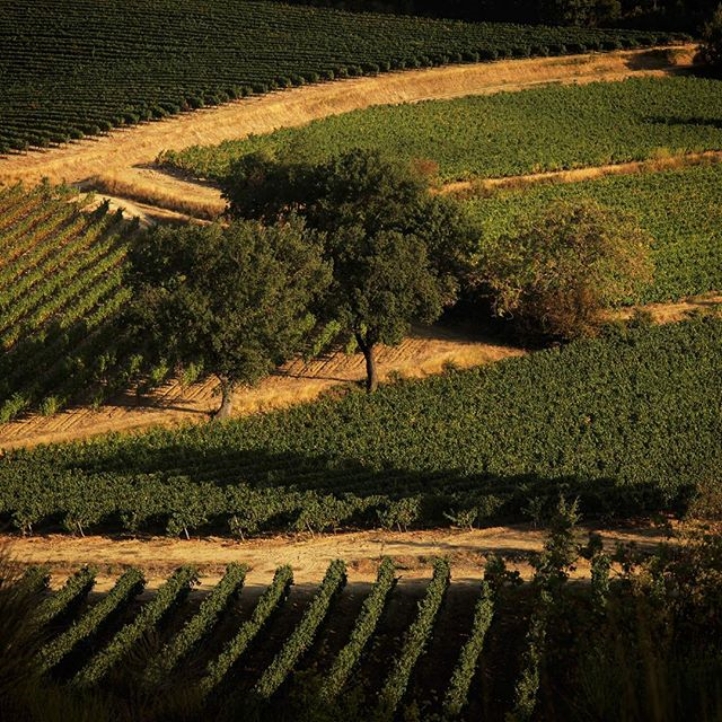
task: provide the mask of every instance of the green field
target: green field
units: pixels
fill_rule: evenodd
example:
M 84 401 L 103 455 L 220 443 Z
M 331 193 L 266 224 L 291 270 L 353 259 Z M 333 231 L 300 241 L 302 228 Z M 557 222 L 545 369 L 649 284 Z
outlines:
M 56 528 L 60 523 L 67 529 L 164 529 L 171 534 L 205 530 L 246 535 L 258 532 L 384 525 L 390 527 L 443 525 L 463 511 L 479 521 L 519 517 L 532 498 L 555 499 L 562 487 L 582 496 L 584 512 L 628 514 L 680 506 L 693 488 L 716 475 L 720 462 L 722 387 L 722 319 L 708 319 L 624 332 L 472 370 L 386 386 L 373 396 L 353 392 L 340 401 L 329 400 L 232 422 L 130 436 L 112 436 L 83 443 L 8 452 L 0 461 L 0 515 L 19 529 Z
M 344 12 L 242 0 L 206 0 L 201 4 L 192 0 L 105 0 L 101 12 L 92 0 L 63 1 L 35 0 L 31 3 L 5 3 L 0 18 L 0 153 L 29 146 L 45 146 L 103 132 L 120 125 L 151 119 L 257 92 L 320 80 L 431 64 L 628 47 L 669 42 L 670 36 L 644 32 L 463 23 Z
M 532 186 L 515 190 L 497 190 L 490 196 L 469 201 L 466 205 L 481 228 L 482 241 L 514 232 L 514 225 L 525 216 L 541 213 L 552 203 L 559 200 L 574 202 L 591 199 L 603 205 L 628 211 L 639 218 L 640 225 L 651 233 L 655 240 L 653 255 L 655 266 L 654 283 L 636 301 L 645 303 L 680 299 L 686 296 L 722 290 L 722 164 L 716 163 L 663 172 L 648 172 L 626 176 L 613 176 L 582 182 Z
M 228 141 L 216 147 L 194 147 L 166 156 L 169 163 L 197 175 L 218 179 L 225 175 L 232 159 L 263 148 L 316 162 L 356 147 L 376 148 L 401 159 L 430 159 L 438 163 L 442 181 L 515 175 L 644 159 L 657 156 L 722 148 L 722 84 L 716 80 L 682 77 L 662 79 L 632 79 L 618 83 L 597 83 L 581 86 L 553 86 L 517 92 L 414 104 L 376 107 L 315 121 L 303 128 L 282 130 L 243 141 Z

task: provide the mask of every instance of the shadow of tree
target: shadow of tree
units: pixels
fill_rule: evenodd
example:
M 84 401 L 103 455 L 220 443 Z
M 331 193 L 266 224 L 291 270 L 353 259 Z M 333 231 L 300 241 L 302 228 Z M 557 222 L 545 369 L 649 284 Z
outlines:
M 111 531 L 161 531 L 174 535 L 182 532 L 247 535 L 296 531 L 322 532 L 339 529 L 382 528 L 401 530 L 445 526 L 467 527 L 526 521 L 543 524 L 553 512 L 560 497 L 578 500 L 584 518 L 616 519 L 686 507 L 691 490 L 681 489 L 673 500 L 657 482 L 629 485 L 612 478 L 546 477 L 534 474 L 510 475 L 469 474 L 456 469 L 421 471 L 394 467 L 374 468 L 354 459 L 314 453 L 269 453 L 263 450 L 207 449 L 203 454 L 183 443 L 136 447 L 128 443 L 117 445 L 96 446 L 84 461 L 73 461 L 70 455 L 55 455 L 42 474 L 43 453 L 33 462 L 35 481 L 27 482 L 21 460 L 14 475 L 12 459 L 0 469 L 0 481 L 16 509 L 5 506 L 5 522 L 21 520 L 35 529 L 57 526 L 59 519 L 65 529 L 90 528 Z

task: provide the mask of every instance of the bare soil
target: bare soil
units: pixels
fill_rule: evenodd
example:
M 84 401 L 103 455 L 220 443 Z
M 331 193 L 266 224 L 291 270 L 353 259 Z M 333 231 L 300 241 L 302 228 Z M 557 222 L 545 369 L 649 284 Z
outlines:
M 109 588 L 122 570 L 131 564 L 145 571 L 150 589 L 159 586 L 175 568 L 183 564 L 196 564 L 202 579 L 202 588 L 210 588 L 217 582 L 227 564 L 234 561 L 249 564 L 247 585 L 252 587 L 269 584 L 278 565 L 291 564 L 297 584 L 319 583 L 332 559 L 341 558 L 347 562 L 350 582 L 369 582 L 374 580 L 380 558 L 387 555 L 395 559 L 401 580 L 429 579 L 432 573 L 431 560 L 439 556 L 449 557 L 455 581 L 477 581 L 483 576 L 483 564 L 490 553 L 501 554 L 526 578 L 532 575 L 529 557 L 543 548 L 545 531 L 525 525 L 470 530 L 450 529 L 398 532 L 378 530 L 313 536 L 301 535 L 239 541 L 212 537 L 184 540 L 163 537 L 145 538 L 73 537 L 58 535 L 30 537 L 0 536 L 0 548 L 15 562 L 22 564 L 45 564 L 50 568 L 55 587 L 83 564 L 94 564 L 99 568 L 98 591 Z M 666 528 L 640 523 L 633 528 L 597 529 L 612 551 L 616 544 L 634 542 L 643 550 L 651 551 L 668 537 Z M 573 573 L 573 578 L 587 579 L 591 571 L 583 561 Z M 580 543 L 586 540 L 586 532 L 580 531 Z

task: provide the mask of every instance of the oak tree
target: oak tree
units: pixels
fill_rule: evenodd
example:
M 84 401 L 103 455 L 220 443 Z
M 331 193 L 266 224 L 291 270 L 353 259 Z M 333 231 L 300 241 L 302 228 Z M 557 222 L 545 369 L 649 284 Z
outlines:
M 639 227 L 637 220 L 629 214 L 586 201 L 574 205 L 560 202 L 553 205 L 540 215 L 526 218 L 515 233 L 485 244 L 481 264 L 497 314 L 515 318 L 527 333 L 557 336 L 565 340 L 593 334 L 603 319 L 605 309 L 631 298 L 651 282 L 653 271 L 651 251 L 653 240 L 649 233 Z
M 235 222 L 226 227 L 217 224 L 205 227 L 189 225 L 181 228 L 157 227 L 136 241 L 130 253 L 135 318 L 159 354 L 179 365 L 196 364 L 219 379 L 222 399 L 216 418 L 225 418 L 231 414 L 233 390 L 240 385 L 252 385 L 298 352 L 303 346 L 316 321 L 311 306 L 330 282 L 330 266 L 322 258 L 318 234 L 307 229 L 300 219 L 290 218 L 286 222 L 266 227 L 256 222 Z
M 374 391 L 378 382 L 375 357 L 377 344 L 397 345 L 409 331 L 413 322 L 432 322 L 456 299 L 460 284 L 473 278 L 471 259 L 479 234 L 458 205 L 430 192 L 429 179 L 407 164 L 384 157 L 377 151 L 353 150 L 314 165 L 257 153 L 236 162 L 223 186 L 230 216 L 275 222 L 291 214 L 302 215 L 308 226 L 323 233 L 325 257 L 333 263 L 333 280 L 326 298 L 326 319 L 335 321 L 345 333 L 353 336 L 366 361 L 368 392 Z

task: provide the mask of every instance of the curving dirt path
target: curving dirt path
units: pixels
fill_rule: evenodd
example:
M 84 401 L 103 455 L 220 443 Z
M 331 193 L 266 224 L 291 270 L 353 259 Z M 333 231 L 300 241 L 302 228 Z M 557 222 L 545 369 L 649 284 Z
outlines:
M 556 171 L 551 171 L 511 177 L 491 178 L 447 183 L 441 189 L 441 193 L 464 197 L 468 197 L 494 189 L 514 188 L 549 183 L 575 183 L 613 175 L 632 175 L 638 173 L 653 172 L 714 163 L 722 163 L 722 151 L 714 150 L 659 158 L 648 160 Z
M 8 184 L 20 180 L 33 184 L 46 177 L 55 182 L 100 185 L 112 195 L 154 202 L 161 206 L 173 203 L 173 209 L 195 213 L 216 212 L 224 207 L 215 188 L 196 184 L 188 184 L 153 167 L 154 161 L 163 150 L 178 150 L 194 144 L 212 144 L 282 127 L 298 126 L 320 118 L 374 105 L 399 103 L 523 89 L 549 83 L 579 83 L 619 80 L 632 76 L 662 76 L 685 71 L 696 51 L 695 44 L 656 49 L 506 61 L 399 72 L 290 89 L 254 98 L 243 99 L 217 108 L 204 109 L 165 120 L 114 131 L 106 136 L 85 140 L 59 148 L 16 155 L 0 160 L 0 183 Z

